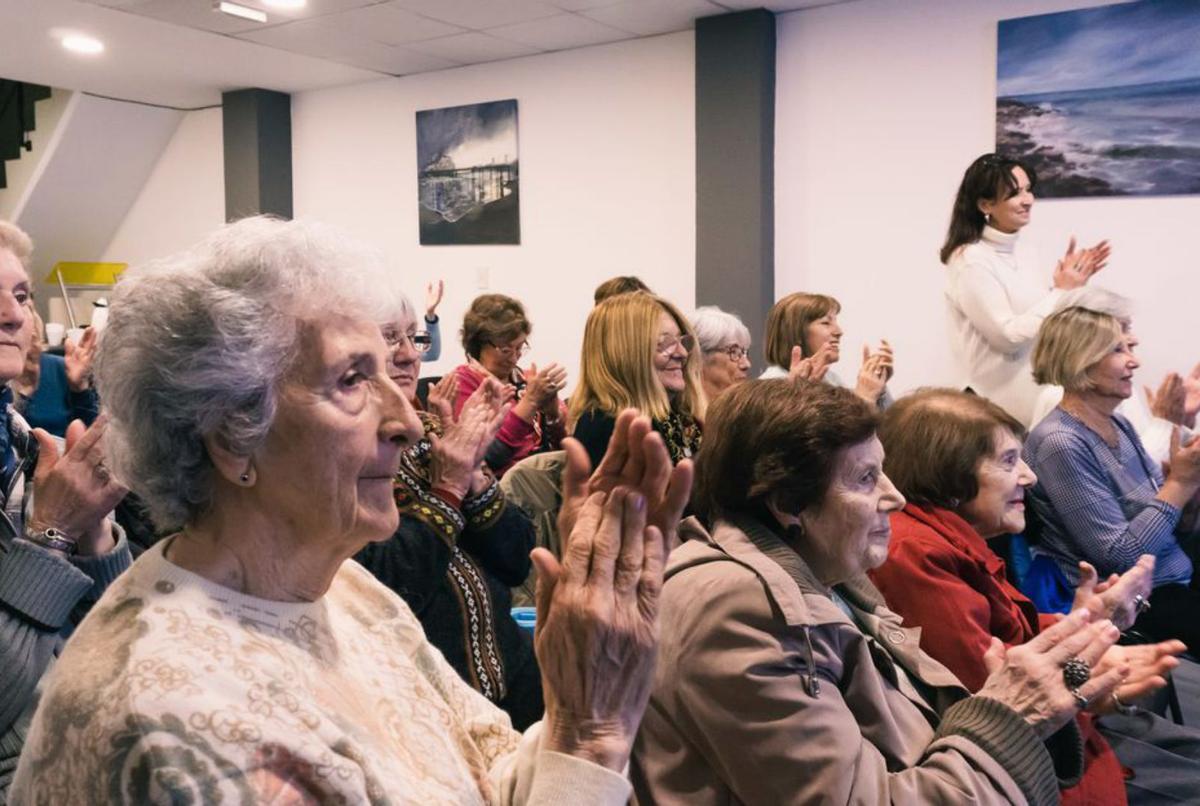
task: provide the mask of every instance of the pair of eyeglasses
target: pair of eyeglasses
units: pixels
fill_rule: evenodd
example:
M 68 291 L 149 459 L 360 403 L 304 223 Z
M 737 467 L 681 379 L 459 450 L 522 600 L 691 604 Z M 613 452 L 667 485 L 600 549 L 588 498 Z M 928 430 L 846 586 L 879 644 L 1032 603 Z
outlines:
M 391 351 L 399 348 L 405 340 L 409 341 L 416 352 L 423 354 L 429 351 L 432 346 L 432 337 L 427 331 L 419 331 L 412 333 L 408 333 L 389 331 L 384 331 L 382 335 L 387 346 Z
M 721 347 L 706 351 L 710 353 L 725 353 L 732 362 L 739 362 L 748 355 L 748 350 L 738 345 L 731 345 L 727 347 Z
M 525 356 L 531 349 L 531 344 L 527 341 L 517 348 L 510 346 L 491 345 L 505 358 L 521 357 Z
M 685 352 L 690 353 L 695 345 L 695 338 L 690 334 L 683 334 L 678 337 L 669 337 L 659 341 L 656 347 L 656 352 L 663 355 L 667 355 L 675 352 L 676 348 L 682 346 Z

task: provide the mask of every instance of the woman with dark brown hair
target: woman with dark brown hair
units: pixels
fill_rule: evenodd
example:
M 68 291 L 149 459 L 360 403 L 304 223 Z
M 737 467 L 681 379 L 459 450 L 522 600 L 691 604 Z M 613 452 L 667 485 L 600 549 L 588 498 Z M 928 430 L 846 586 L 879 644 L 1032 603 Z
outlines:
M 1074 236 L 1053 272 L 1052 284 L 1047 284 L 1027 259 L 1022 260 L 1017 248 L 1018 234 L 1030 221 L 1036 175 L 1031 168 L 1020 161 L 995 154 L 984 154 L 968 167 L 957 191 L 947 235 L 939 256 L 946 269 L 946 300 L 952 348 L 960 365 L 963 385 L 999 404 L 1029 428 L 1040 392 L 1030 373 L 1029 354 L 1041 320 L 1053 311 L 1063 291 L 1081 286 L 1105 266 L 1110 251 L 1106 240 L 1089 249 L 1077 249 Z
M 565 407 L 557 396 L 566 383 L 566 370 L 556 363 L 546 364 L 540 370 L 535 363 L 522 370 L 518 361 L 530 351 L 529 337 L 532 326 L 520 301 L 502 294 L 486 294 L 475 298 L 465 315 L 461 335 L 468 361 L 454 370 L 457 382 L 457 393 L 454 408 L 455 417 L 485 378 L 493 377 L 509 388 L 516 401 L 486 455 L 485 462 L 498 478 L 513 464 L 534 453 L 557 450 L 566 434 Z
M 948 670 L 920 650 L 916 631 L 905 628 L 864 575 L 887 558 L 889 515 L 906 503 L 882 470 L 883 448 L 875 434 L 878 413 L 850 391 L 818 382 L 747 381 L 724 392 L 709 410 L 709 431 L 698 461 L 692 505 L 711 526 L 707 532 L 693 519 L 680 529 L 688 538 L 670 557 L 661 603 L 661 639 L 653 692 L 635 744 L 631 773 L 639 803 L 1057 803 L 1059 776 L 1078 776 L 1079 738 L 1072 719 L 1081 701 L 1108 697 L 1124 671 L 1112 668 L 1085 681 L 1064 679 L 1063 664 L 1095 663 L 1118 636 L 1113 626 L 1081 609 L 1022 647 L 1005 651 L 998 640 L 988 653 L 988 678 L 977 696 L 970 696 Z
M 1005 565 L 989 543 L 1025 529 L 1025 492 L 1037 479 L 1021 457 L 1022 425 L 1009 414 L 986 398 L 950 389 L 926 389 L 901 399 L 886 413 L 879 433 L 887 455 L 883 467 L 909 502 L 891 517 L 892 535 L 887 562 L 870 573 L 872 579 L 907 624 L 920 628 L 920 647 L 951 669 L 970 690 L 978 690 L 988 675 L 984 656 L 995 638 L 1010 646 L 1029 641 L 1063 616 L 1038 612 L 1034 604 L 1008 581 Z M 1101 666 L 1130 665 L 1130 678 L 1107 699 L 1093 701 L 1078 719 L 1085 742 L 1085 771 L 1080 784 L 1062 791 L 1063 804 L 1121 803 L 1146 802 L 1178 799 L 1182 783 L 1192 797 L 1200 747 L 1196 736 L 1147 713 L 1131 720 L 1110 715 L 1165 684 L 1164 675 L 1179 662 L 1173 657 L 1184 649 L 1182 642 L 1170 641 L 1161 644 L 1111 648 L 1100 661 Z M 1132 624 L 1150 589 L 1155 559 L 1149 554 L 1123 576 L 1100 582 L 1093 566 L 1083 563 L 1072 609 L 1085 608 L 1125 629 Z M 1126 782 L 1121 765 L 1133 768 L 1135 776 Z M 1191 774 L 1185 782 L 1175 777 L 1183 770 Z M 1105 714 L 1105 724 L 1093 719 Z

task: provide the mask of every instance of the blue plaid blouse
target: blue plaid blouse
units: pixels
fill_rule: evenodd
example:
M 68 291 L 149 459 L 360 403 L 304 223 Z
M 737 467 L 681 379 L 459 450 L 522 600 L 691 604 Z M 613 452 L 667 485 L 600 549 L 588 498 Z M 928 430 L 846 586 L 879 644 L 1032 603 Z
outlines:
M 1039 478 L 1027 495 L 1027 501 L 1041 525 L 1035 552 L 1051 557 L 1074 586 L 1079 581 L 1077 562 L 1086 560 L 1096 567 L 1101 579 L 1114 572 L 1121 573 L 1130 568 L 1143 553 L 1156 556 L 1154 585 L 1190 582 L 1193 566 L 1174 535 L 1182 513 L 1177 507 L 1154 498 L 1164 481 L 1161 470 L 1146 452 L 1129 421 L 1120 415 L 1112 415 L 1118 431 L 1118 447 L 1112 449 L 1098 434 L 1058 406 L 1031 432 L 1024 446 L 1024 458 Z

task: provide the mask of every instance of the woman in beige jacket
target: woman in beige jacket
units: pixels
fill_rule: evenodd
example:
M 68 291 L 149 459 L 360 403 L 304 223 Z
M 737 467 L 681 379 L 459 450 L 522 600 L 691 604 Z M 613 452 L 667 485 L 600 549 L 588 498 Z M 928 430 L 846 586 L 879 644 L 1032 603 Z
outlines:
M 1081 744 L 1072 717 L 1090 699 L 1107 696 L 1128 670 L 1097 665 L 1118 634 L 1110 622 L 1075 613 L 1027 644 L 1006 651 L 997 640 L 988 653 L 989 678 L 977 695 L 971 697 L 950 672 L 920 650 L 917 631 L 904 628 L 863 574 L 886 560 L 890 514 L 905 502 L 882 471 L 883 450 L 875 434 L 877 415 L 851 392 L 825 384 L 773 380 L 748 382 L 727 392 L 710 410 L 713 437 L 699 457 L 693 506 L 713 527 L 709 534 L 693 520 L 685 543 L 672 554 L 661 604 L 661 640 L 654 690 L 635 747 L 631 771 L 639 803 L 753 803 L 1057 803 L 1060 780 L 1071 781 L 1081 774 Z

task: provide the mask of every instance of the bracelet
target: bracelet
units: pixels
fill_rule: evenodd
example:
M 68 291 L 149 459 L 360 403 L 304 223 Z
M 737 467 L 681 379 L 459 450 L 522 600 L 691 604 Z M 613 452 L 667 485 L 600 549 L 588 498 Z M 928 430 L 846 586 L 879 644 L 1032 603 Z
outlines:
M 1129 716 L 1138 713 L 1139 709 L 1136 705 L 1129 705 L 1124 703 L 1120 700 L 1116 691 L 1113 691 L 1111 697 L 1112 703 L 1117 713 L 1125 716 Z
M 74 555 L 77 550 L 77 543 L 65 533 L 53 527 L 44 530 L 26 531 L 25 539 L 44 548 L 61 552 L 69 556 Z

